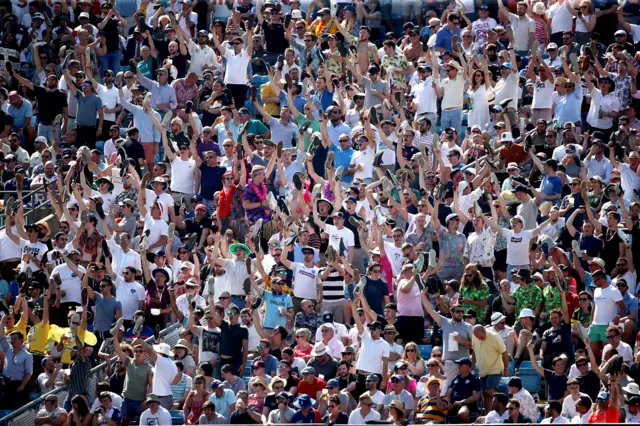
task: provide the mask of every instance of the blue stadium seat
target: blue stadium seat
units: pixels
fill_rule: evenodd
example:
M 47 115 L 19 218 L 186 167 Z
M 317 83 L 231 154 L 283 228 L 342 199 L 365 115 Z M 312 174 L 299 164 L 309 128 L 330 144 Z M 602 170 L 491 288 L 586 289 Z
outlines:
M 418 345 L 418 349 L 422 358 L 425 360 L 431 359 L 432 345 Z
M 183 425 L 185 422 L 184 415 L 182 411 L 178 410 L 170 410 L 170 412 L 172 420 L 172 424 L 175 425 Z

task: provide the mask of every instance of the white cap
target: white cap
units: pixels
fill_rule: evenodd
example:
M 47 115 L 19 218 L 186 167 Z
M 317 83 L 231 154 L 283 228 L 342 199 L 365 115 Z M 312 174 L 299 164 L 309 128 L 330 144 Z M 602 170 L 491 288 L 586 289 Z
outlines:
M 550 43 L 546 46 L 546 50 L 557 50 L 558 48 L 557 44 L 555 43 Z
M 522 309 L 519 316 L 518 315 L 518 319 L 523 318 L 529 317 L 531 318 L 535 318 L 535 316 L 532 310 L 528 308 L 523 308 L 525 309 Z
M 519 170 L 517 163 L 513 162 L 507 164 L 507 170 L 511 170 L 515 169 Z
M 505 317 L 502 313 L 498 312 L 496 312 L 491 315 L 491 325 L 494 326 L 503 320 Z
M 36 136 L 34 143 L 43 143 L 48 146 L 49 145 L 48 142 L 47 138 L 44 136 L 38 136 L 37 138 Z
M 292 19 L 302 19 L 302 12 L 298 9 L 296 9 L 292 11 L 291 14 Z
M 501 141 L 504 142 L 513 142 L 513 140 L 514 140 L 511 132 L 503 132 L 501 136 Z
M 84 18 L 89 19 L 90 17 L 89 18 L 89 13 L 85 12 L 84 12 L 80 13 L 80 14 L 78 18 Z

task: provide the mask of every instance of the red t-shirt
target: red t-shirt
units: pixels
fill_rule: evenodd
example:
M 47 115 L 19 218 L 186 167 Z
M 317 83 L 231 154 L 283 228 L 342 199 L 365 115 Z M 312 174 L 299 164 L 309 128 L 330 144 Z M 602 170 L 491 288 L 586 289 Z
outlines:
M 316 399 L 318 391 L 322 391 L 326 386 L 326 382 L 319 378 L 315 378 L 315 382 L 309 383 L 301 379 L 298 385 L 298 395 L 307 394 L 311 399 Z
M 589 417 L 588 422 L 589 424 L 598 423 L 618 423 L 618 410 L 614 410 L 613 408 L 609 406 L 604 411 L 598 410 L 593 412 Z

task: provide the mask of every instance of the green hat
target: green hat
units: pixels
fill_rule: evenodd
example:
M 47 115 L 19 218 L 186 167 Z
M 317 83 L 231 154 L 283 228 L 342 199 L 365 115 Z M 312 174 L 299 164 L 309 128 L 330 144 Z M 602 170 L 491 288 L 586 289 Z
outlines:
M 109 188 L 108 190 L 109 192 L 113 191 L 114 187 L 114 185 L 110 178 L 108 177 L 101 177 L 97 179 L 94 184 L 94 189 L 98 190 L 100 185 L 102 182 L 106 182 L 109 184 Z
M 243 249 L 245 252 L 245 256 L 247 256 L 251 254 L 251 250 L 245 245 L 240 243 L 234 243 L 236 244 L 232 244 L 229 248 L 230 253 L 235 256 L 236 254 L 236 250 L 239 249 Z

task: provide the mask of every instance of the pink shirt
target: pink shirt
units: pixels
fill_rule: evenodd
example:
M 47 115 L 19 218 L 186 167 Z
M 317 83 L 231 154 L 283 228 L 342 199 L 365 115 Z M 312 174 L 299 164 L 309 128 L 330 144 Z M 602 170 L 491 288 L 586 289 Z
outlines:
M 402 286 L 409 281 L 405 279 L 403 279 L 398 282 L 398 289 L 396 298 L 397 300 L 398 312 L 398 316 L 417 317 L 422 317 L 424 316 L 419 287 L 415 283 L 408 293 L 401 291 Z

